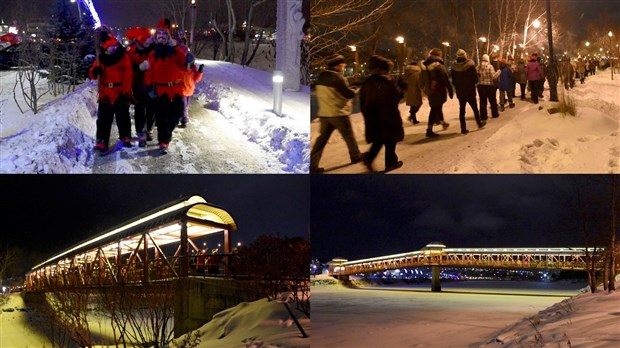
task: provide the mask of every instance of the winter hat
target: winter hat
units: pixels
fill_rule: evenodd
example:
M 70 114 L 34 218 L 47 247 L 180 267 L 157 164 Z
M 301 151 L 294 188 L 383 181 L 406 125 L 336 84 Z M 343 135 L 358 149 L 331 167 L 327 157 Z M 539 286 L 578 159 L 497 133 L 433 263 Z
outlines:
M 132 41 L 135 39 L 141 44 L 142 44 L 143 46 L 146 41 L 151 35 L 150 30 L 146 28 L 140 27 L 135 27 L 128 29 L 125 35 L 128 39 Z
M 456 53 L 457 58 L 467 58 L 467 53 L 462 49 L 458 49 Z
M 437 56 L 441 57 L 442 56 L 442 52 L 441 49 L 437 48 L 434 48 L 430 50 L 429 55 L 432 56 Z
M 393 63 L 389 60 L 383 57 L 378 55 L 375 55 L 370 58 L 368 63 L 368 67 L 371 72 L 384 71 L 389 72 L 393 67 Z
M 331 55 L 333 56 L 328 57 L 326 62 L 329 68 L 330 67 L 331 68 L 336 66 L 345 62 L 345 58 L 342 55 L 338 54 Z
M 101 47 L 105 50 L 110 47 L 116 45 L 118 45 L 118 41 L 116 39 L 110 32 L 104 30 L 100 32 L 99 37 L 99 43 Z
M 167 36 L 171 37 L 170 33 L 171 23 L 169 19 L 167 18 L 162 18 L 157 24 L 156 29 L 156 33 L 160 31 L 164 31 L 169 35 Z
M 489 55 L 487 54 L 485 54 L 483 55 L 481 60 L 484 61 L 490 62 L 489 61 Z
M 502 63 L 506 64 L 507 62 L 506 58 L 502 58 L 501 60 L 501 64 Z

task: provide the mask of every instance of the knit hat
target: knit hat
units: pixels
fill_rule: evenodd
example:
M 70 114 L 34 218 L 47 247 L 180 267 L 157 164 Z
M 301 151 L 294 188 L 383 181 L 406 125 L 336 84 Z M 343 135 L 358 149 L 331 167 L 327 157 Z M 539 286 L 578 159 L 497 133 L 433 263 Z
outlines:
M 167 18 L 162 18 L 157 24 L 156 28 L 156 32 L 163 31 L 167 32 L 168 36 L 170 37 L 170 33 L 171 23 L 169 19 Z
M 380 71 L 384 71 L 388 72 L 392 70 L 393 66 L 393 63 L 389 60 L 388 59 L 378 55 L 373 55 L 369 60 L 368 65 L 368 69 L 372 72 Z
M 441 49 L 437 48 L 434 48 L 430 50 L 429 55 L 433 56 L 437 56 L 441 57 L 442 56 L 442 52 Z
M 129 29 L 128 29 L 125 35 L 131 41 L 135 39 L 141 44 L 143 45 L 150 36 L 151 34 L 149 29 L 141 27 L 134 27 Z
M 329 57 L 328 57 L 326 62 L 329 68 L 334 67 L 345 62 L 345 58 L 341 55 L 339 54 L 335 54 Z
M 507 62 L 506 58 L 503 58 L 499 61 L 502 61 L 500 62 L 506 64 Z
M 490 62 L 489 61 L 489 55 L 487 54 L 485 54 L 483 55 L 481 60 L 484 61 Z
M 114 36 L 109 32 L 105 30 L 102 30 L 99 34 L 99 43 L 101 47 L 105 50 L 110 47 L 113 46 L 118 45 L 118 42 Z
M 467 58 L 467 53 L 462 49 L 458 49 L 456 53 L 457 58 Z

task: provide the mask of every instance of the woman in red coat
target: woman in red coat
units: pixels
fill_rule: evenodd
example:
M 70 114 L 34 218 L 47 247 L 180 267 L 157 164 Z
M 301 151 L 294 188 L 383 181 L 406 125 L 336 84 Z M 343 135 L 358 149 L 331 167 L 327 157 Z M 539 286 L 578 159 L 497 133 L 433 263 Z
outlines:
M 171 38 L 169 30 L 169 20 L 161 20 L 152 39 L 147 40 L 146 44 L 152 46 L 152 51 L 148 54 L 148 59 L 141 63 L 139 67 L 142 71 L 150 70 L 150 81 L 154 87 L 157 98 L 156 103 L 156 117 L 159 147 L 162 154 L 167 153 L 174 129 L 183 115 L 183 81 L 187 68 L 186 55 L 175 40 Z
M 99 79 L 97 125 L 95 150 L 105 153 L 107 152 L 112 123 L 115 116 L 120 139 L 125 147 L 131 147 L 131 123 L 129 113 L 129 105 L 132 98 L 132 67 L 130 59 L 125 50 L 111 34 L 103 30 L 100 34 L 100 44 L 98 49 L 102 51 L 99 55 L 99 59 L 93 63 L 89 73 L 91 79 Z

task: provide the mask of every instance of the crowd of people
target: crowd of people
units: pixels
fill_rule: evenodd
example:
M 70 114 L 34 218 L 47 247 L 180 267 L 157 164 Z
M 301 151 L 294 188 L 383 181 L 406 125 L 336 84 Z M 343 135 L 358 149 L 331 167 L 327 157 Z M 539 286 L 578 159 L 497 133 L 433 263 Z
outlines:
M 432 130 L 435 125 L 446 129 L 450 126 L 444 119 L 443 104 L 456 93 L 459 104 L 460 133 L 464 135 L 469 133 L 465 118 L 465 109 L 468 104 L 472 110 L 477 127 L 482 129 L 488 121 L 488 107 L 490 107 L 491 118 L 496 118 L 507 108 L 514 108 L 518 83 L 521 100 L 526 100 L 526 89 L 530 90 L 530 99 L 536 105 L 543 96 L 544 84 L 548 77 L 549 67 L 537 53 L 533 53 L 525 60 L 501 59 L 495 54 L 483 54 L 477 65 L 462 48 L 456 51 L 456 59 L 449 69 L 443 59 L 441 49 L 433 48 L 424 61 L 411 63 L 404 68 L 404 77 L 396 78 L 391 72 L 394 65 L 389 59 L 375 55 L 367 62 L 370 73 L 359 89 L 349 84 L 342 74 L 346 66 L 344 56 L 337 54 L 327 58 L 328 68 L 319 74 L 316 84 L 318 107 L 317 115 L 320 122 L 320 133 L 311 150 L 310 173 L 322 173 L 326 170 L 319 165 L 323 151 L 333 131 L 338 129 L 348 146 L 351 163 L 364 162 L 369 171 L 373 172 L 373 161 L 381 148 L 385 146 L 385 172 L 400 168 L 403 164 L 396 154 L 396 144 L 404 139 L 404 131 L 398 106 L 402 98 L 409 107 L 409 121 L 415 125 L 420 123 L 417 113 L 423 103 L 423 95 L 427 97 L 430 108 L 427 125 L 426 137 L 433 138 L 440 136 Z M 573 87 L 575 77 L 583 83 L 586 75 L 595 73 L 598 62 L 580 58 L 574 61 L 567 59 L 556 65 L 556 74 L 567 89 Z M 359 102 L 365 125 L 365 139 L 371 146 L 367 153 L 360 153 L 349 117 L 352 111 L 352 100 L 359 93 Z M 499 103 L 497 98 L 499 89 Z
M 107 27 L 103 26 L 97 30 L 97 57 L 89 71 L 90 79 L 98 79 L 98 101 L 96 141 L 95 150 L 105 154 L 109 152 L 109 141 L 112 123 L 116 119 L 120 141 L 124 147 L 132 147 L 130 104 L 134 104 L 134 123 L 139 147 L 145 147 L 148 141 L 154 140 L 154 129 L 156 125 L 158 146 L 161 154 L 167 154 L 175 127 L 185 127 L 189 121 L 189 107 L 190 97 L 194 94 L 195 83 L 202 79 L 204 65 L 196 66 L 194 58 L 182 38 L 176 39 L 171 37 L 169 19 L 163 19 L 158 23 L 154 35 L 147 28 L 132 28 L 125 32 L 130 44 L 127 49 L 118 41 Z

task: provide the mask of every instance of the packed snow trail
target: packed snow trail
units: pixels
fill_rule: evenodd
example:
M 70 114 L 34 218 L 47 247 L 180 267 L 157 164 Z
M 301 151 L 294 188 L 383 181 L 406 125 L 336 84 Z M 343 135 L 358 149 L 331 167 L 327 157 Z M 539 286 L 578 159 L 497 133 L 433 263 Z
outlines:
M 168 154 L 160 155 L 155 132 L 155 139 L 148 142 L 145 148 L 138 147 L 136 139 L 132 142 L 134 146 L 130 148 L 123 148 L 118 141 L 115 149 L 105 156 L 95 156 L 93 168 L 93 173 L 186 173 L 190 174 L 201 173 L 280 173 L 282 165 L 277 159 L 260 149 L 259 145 L 248 142 L 246 137 L 236 128 L 214 111 L 203 108 L 197 101 L 193 101 L 190 107 L 190 122 L 186 128 L 176 128 L 173 137 Z M 110 147 L 114 146 L 114 140 L 118 138 L 118 129 L 113 124 Z

